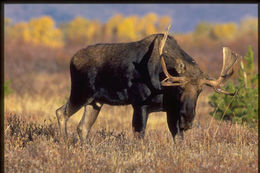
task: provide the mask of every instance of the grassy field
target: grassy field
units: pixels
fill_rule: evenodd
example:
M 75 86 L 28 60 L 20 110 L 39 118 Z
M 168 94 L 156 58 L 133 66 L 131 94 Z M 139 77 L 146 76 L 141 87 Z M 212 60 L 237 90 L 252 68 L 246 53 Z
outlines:
M 76 127 L 82 114 L 82 109 L 70 119 L 68 128 L 69 136 L 69 145 L 60 142 L 56 118 L 54 113 L 56 109 L 65 102 L 65 97 L 69 94 L 69 90 L 57 95 L 44 94 L 32 95 L 28 94 L 20 95 L 13 93 L 9 95 L 5 98 L 5 128 L 5 156 L 5 172 L 150 172 L 258 172 L 258 135 L 256 129 L 251 129 L 245 126 L 218 121 L 209 116 L 210 107 L 207 103 L 207 97 L 210 91 L 205 91 L 201 94 L 197 108 L 197 113 L 193 128 L 185 133 L 185 139 L 181 142 L 178 138 L 176 144 L 174 144 L 167 126 L 165 113 L 154 113 L 150 115 L 147 127 L 146 135 L 144 140 L 138 140 L 133 137 L 131 124 L 132 116 L 132 110 L 131 106 L 114 107 L 105 105 L 92 129 L 89 140 L 87 145 L 81 146 L 76 131 Z M 53 78 L 45 78 L 47 82 L 53 80 Z M 61 88 L 57 87 L 52 90 L 58 90 Z
M 131 106 L 115 107 L 104 105 L 98 118 L 91 131 L 87 145 L 82 146 L 79 141 L 76 128 L 83 112 L 82 109 L 72 117 L 68 123 L 69 141 L 68 145 L 59 141 L 58 126 L 55 114 L 55 110 L 65 103 L 70 91 L 69 61 L 73 54 L 82 47 L 55 49 L 39 46 L 23 42 L 16 41 L 12 38 L 5 40 L 4 53 L 5 81 L 10 80 L 12 93 L 4 98 L 4 153 L 4 159 L 5 172 L 95 172 L 140 172 L 144 173 L 163 172 L 196 172 L 200 173 L 219 172 L 258 172 L 258 129 L 249 128 L 243 125 L 217 121 L 208 114 L 212 110 L 208 103 L 208 95 L 215 91 L 205 88 L 198 99 L 197 112 L 192 129 L 184 133 L 184 141 L 177 140 L 174 144 L 167 126 L 165 113 L 154 113 L 150 115 L 147 126 L 145 140 L 138 140 L 133 137 L 131 121 L 133 111 Z M 205 39 L 198 41 L 192 41 L 193 34 L 176 37 L 179 43 L 198 63 L 204 72 L 215 78 L 219 75 L 222 63 L 222 47 L 227 46 L 244 56 L 249 45 L 253 45 L 255 57 L 258 57 L 258 49 L 257 32 L 253 34 L 247 34 L 228 42 Z M 258 58 L 255 63 L 257 70 Z

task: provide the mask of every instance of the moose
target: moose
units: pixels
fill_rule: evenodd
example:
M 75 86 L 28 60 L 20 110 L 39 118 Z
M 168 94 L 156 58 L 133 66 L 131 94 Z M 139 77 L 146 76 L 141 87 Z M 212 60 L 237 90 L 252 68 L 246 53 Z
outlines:
M 234 96 L 234 94 L 221 89 L 221 85 L 233 74 L 233 68 L 238 59 L 238 55 L 225 46 L 223 49 L 223 65 L 220 75 L 216 80 L 210 77 L 202 71 L 192 57 L 187 54 L 178 44 L 172 35 L 168 34 L 169 28 L 168 31 L 161 34 L 154 34 L 146 37 L 139 41 L 126 43 L 108 43 L 92 45 L 78 51 L 72 58 L 70 64 L 71 86 L 70 96 L 67 102 L 56 111 L 57 118 L 61 136 L 65 141 L 67 138 L 67 122 L 70 117 L 81 108 L 84 107 L 84 113 L 77 127 L 78 136 L 83 143 L 86 140 L 92 126 L 96 120 L 103 104 L 116 105 L 132 105 L 133 111 L 132 125 L 134 134 L 137 138 L 144 138 L 148 115 L 153 112 L 163 111 L 167 113 L 167 119 L 168 127 L 174 140 L 177 133 L 183 138 L 183 132 L 191 128 L 195 115 L 197 100 L 202 90 L 202 86 L 205 85 L 214 88 L 216 92 Z M 86 106 L 90 107 L 88 113 Z

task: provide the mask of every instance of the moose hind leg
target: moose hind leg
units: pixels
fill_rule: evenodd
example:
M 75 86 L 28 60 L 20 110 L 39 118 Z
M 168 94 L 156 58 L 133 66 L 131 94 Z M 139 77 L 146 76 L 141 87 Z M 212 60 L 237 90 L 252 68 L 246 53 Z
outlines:
M 72 106 L 70 100 L 68 102 L 58 109 L 56 111 L 56 116 L 57 118 L 60 131 L 60 134 L 62 138 L 66 141 L 67 139 L 67 122 L 70 116 L 74 114 L 76 112 L 82 107 L 80 106 Z
M 143 139 L 145 134 L 145 130 L 147 122 L 148 116 L 147 108 L 144 106 L 142 107 L 134 107 L 134 110 L 132 123 L 134 135 L 135 137 Z
M 84 142 L 87 138 L 90 130 L 92 126 L 96 120 L 101 109 L 103 105 L 97 105 L 96 103 L 92 103 L 94 104 L 88 105 L 89 109 L 87 109 L 87 106 L 84 106 L 84 112 L 81 120 L 78 125 L 77 130 L 81 143 L 85 143 Z

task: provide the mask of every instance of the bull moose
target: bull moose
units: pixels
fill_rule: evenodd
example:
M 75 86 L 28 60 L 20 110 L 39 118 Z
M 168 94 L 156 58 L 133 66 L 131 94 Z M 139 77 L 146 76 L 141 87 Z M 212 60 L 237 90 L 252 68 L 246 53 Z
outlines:
M 154 34 L 146 37 L 140 41 L 125 43 L 116 43 L 91 45 L 86 48 L 79 50 L 72 58 L 70 64 L 71 86 L 70 96 L 66 104 L 59 108 L 56 112 L 61 135 L 66 141 L 67 137 L 67 121 L 74 113 L 84 106 L 84 112 L 82 118 L 77 127 L 77 131 L 81 141 L 84 142 L 101 109 L 103 104 L 116 105 L 127 105 L 131 104 L 134 110 L 133 114 L 132 125 L 135 136 L 143 138 L 149 113 L 163 111 L 167 113 L 167 119 L 168 127 L 174 139 L 178 132 L 183 138 L 183 132 L 191 128 L 195 114 L 196 105 L 198 97 L 202 90 L 202 86 L 206 85 L 214 88 L 216 92 L 232 95 L 235 94 L 222 90 L 220 87 L 222 83 L 232 75 L 234 65 L 237 60 L 237 55 L 225 46 L 223 49 L 223 64 L 219 79 L 212 79 L 200 69 L 196 62 L 179 46 L 173 36 L 169 35 L 168 31 L 163 34 Z M 91 111 L 87 112 L 87 106 L 91 107 Z

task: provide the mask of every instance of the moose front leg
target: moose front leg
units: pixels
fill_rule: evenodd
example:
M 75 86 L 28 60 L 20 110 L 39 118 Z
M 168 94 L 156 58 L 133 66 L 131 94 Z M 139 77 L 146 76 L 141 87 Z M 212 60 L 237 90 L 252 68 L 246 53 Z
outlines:
M 178 120 L 176 126 L 177 124 L 177 128 L 178 132 L 176 132 L 180 135 L 180 139 L 183 140 L 184 138 L 183 130 L 180 129 L 180 120 Z
M 168 112 L 167 115 L 167 119 L 168 127 L 172 135 L 174 143 L 175 143 L 175 137 L 178 131 L 177 123 L 178 125 L 177 120 L 178 119 L 174 119 L 173 115 L 172 117 Z
M 135 137 L 143 139 L 145 134 L 145 130 L 147 122 L 148 116 L 147 107 L 145 106 L 141 106 L 143 107 L 134 107 L 134 111 L 133 116 L 132 124 L 134 135 Z
M 168 127 L 172 135 L 174 143 L 176 143 L 175 138 L 176 134 L 178 133 L 180 135 L 180 139 L 183 140 L 184 138 L 183 130 L 180 129 L 179 119 L 172 114 L 173 113 L 167 112 L 167 119 Z

